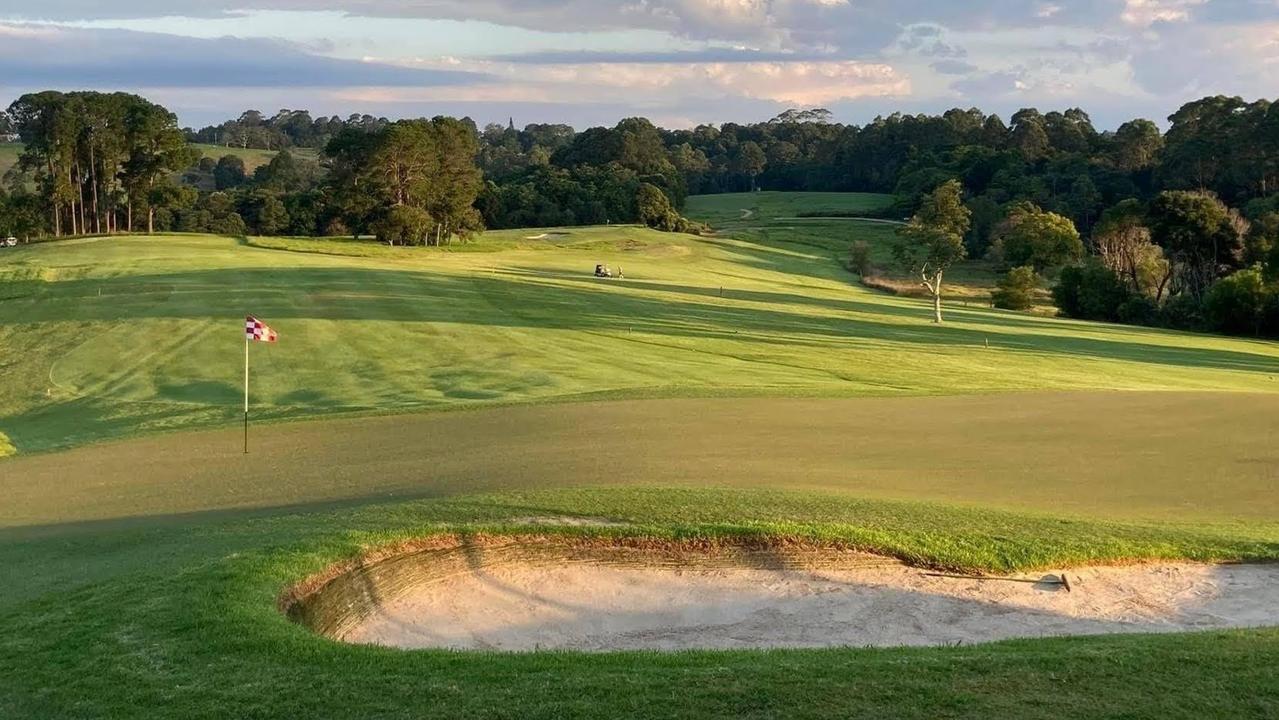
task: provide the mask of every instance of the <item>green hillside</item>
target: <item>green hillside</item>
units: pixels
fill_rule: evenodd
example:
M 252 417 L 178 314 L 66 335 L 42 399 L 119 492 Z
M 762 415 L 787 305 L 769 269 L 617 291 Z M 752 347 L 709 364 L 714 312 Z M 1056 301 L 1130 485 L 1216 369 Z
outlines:
M 204 157 L 216 159 L 229 155 L 238 157 L 244 161 L 246 169 L 250 173 L 258 167 L 267 164 L 280 151 L 248 148 L 231 147 L 207 144 L 193 144 L 192 146 Z M 311 148 L 289 148 L 289 152 L 297 157 L 312 160 L 317 160 L 319 156 L 318 150 Z
M 0 385 L 0 427 L 21 453 L 142 432 L 223 423 L 236 419 L 242 360 L 240 320 L 254 312 L 281 331 L 279 346 L 258 349 L 255 398 L 260 417 L 284 418 L 348 412 L 402 412 L 473 404 L 595 397 L 762 394 L 836 396 L 1098 388 L 1274 391 L 1279 348 L 1270 343 L 1033 317 L 958 305 L 945 326 L 933 328 L 922 303 L 861 289 L 819 245 L 678 236 L 631 227 L 488 233 L 471 247 L 494 252 L 443 252 L 300 240 L 283 243 L 194 236 L 113 238 L 48 244 L 11 250 L 4 256 L 0 343 L 13 350 Z M 390 250 L 363 257 L 268 249 L 273 244 L 332 252 Z M 622 268 L 625 279 L 608 281 L 590 276 L 600 262 Z
M 20 143 L 0 143 L 0 179 L 16 165 L 24 146 Z

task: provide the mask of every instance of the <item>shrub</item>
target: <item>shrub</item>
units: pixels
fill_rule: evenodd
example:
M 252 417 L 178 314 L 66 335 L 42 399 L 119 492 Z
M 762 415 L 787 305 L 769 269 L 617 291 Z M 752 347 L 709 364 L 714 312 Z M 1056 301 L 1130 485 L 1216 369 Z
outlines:
M 859 240 L 852 243 L 850 249 L 850 253 L 848 265 L 849 270 L 864 278 L 873 273 L 874 268 L 871 258 L 871 249 L 869 243 Z
M 1054 299 L 1061 314 L 1068 317 L 1083 319 L 1101 320 L 1114 322 L 1119 320 L 1119 308 L 1132 297 L 1131 292 L 1115 273 L 1093 258 L 1081 265 L 1068 267 L 1062 270 L 1058 284 L 1053 291 Z
M 1022 266 L 1013 269 L 1000 280 L 997 288 L 992 295 L 993 304 L 998 308 L 1021 311 L 1028 310 L 1033 306 L 1033 295 L 1039 283 L 1039 277 L 1032 266 Z
M 1254 267 L 1237 272 L 1213 284 L 1204 299 L 1203 308 L 1204 317 L 1209 327 L 1215 330 L 1231 334 L 1250 335 L 1261 335 L 1263 318 L 1274 291 L 1267 286 L 1259 268 Z
M 415 245 L 422 244 L 431 226 L 431 216 L 423 210 L 405 205 L 393 206 L 374 224 L 372 230 L 379 241 L 392 245 Z
M 1202 330 L 1205 324 L 1203 313 L 1202 303 L 1189 292 L 1172 297 L 1164 303 L 1160 313 L 1160 324 L 1170 328 L 1189 330 Z
M 666 195 L 657 187 L 649 183 L 641 183 L 636 193 L 636 203 L 639 221 L 648 227 L 667 232 L 678 231 L 680 216 L 675 211 Z
M 1279 288 L 1272 287 L 1267 302 L 1262 314 L 1262 334 L 1274 337 L 1279 337 Z
M 353 234 L 347 225 L 339 218 L 334 218 L 329 220 L 324 229 L 324 235 L 328 237 L 345 237 Z
M 1118 307 L 1118 318 L 1121 323 L 1139 325 L 1156 325 L 1159 321 L 1160 307 L 1154 300 L 1144 295 L 1134 294 Z

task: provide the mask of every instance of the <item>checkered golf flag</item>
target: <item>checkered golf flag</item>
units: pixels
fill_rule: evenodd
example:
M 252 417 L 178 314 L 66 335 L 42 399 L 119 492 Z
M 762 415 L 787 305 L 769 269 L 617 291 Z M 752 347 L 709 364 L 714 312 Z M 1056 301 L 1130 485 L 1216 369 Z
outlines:
M 277 341 L 277 333 L 259 320 L 252 316 L 247 316 L 245 329 L 247 341 L 258 341 L 262 342 L 273 343 Z

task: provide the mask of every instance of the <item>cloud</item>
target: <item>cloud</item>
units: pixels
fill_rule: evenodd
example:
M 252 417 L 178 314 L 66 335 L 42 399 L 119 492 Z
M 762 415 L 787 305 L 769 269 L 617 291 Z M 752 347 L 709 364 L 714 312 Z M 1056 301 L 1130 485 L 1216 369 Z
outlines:
M 0 23 L 0 64 L 9 83 L 21 82 L 24 86 L 45 88 L 232 87 L 332 87 L 369 84 L 392 86 L 455 85 L 478 81 L 476 75 L 445 68 L 423 69 L 322 57 L 287 44 L 263 39 L 195 39 L 168 35 L 117 30 L 90 30 Z
M 1136 115 L 1163 117 L 1195 94 L 1273 95 L 1273 75 L 1279 64 L 1279 0 L 679 0 L 114 0 L 43 0 L 0 10 L 0 62 L 10 86 L 165 88 L 161 96 L 204 113 L 221 101 L 232 115 L 246 96 L 263 105 L 316 103 L 318 107 L 387 108 L 404 113 L 517 108 L 579 124 L 611 112 L 722 121 L 758 119 L 783 105 L 829 105 L 850 114 L 842 120 L 863 121 L 870 107 L 940 111 L 954 105 L 994 108 L 1032 104 L 1102 106 L 1117 123 Z M 5 17 L 55 20 L 55 24 L 2 23 Z
M 946 75 L 965 75 L 976 72 L 980 69 L 978 66 L 959 60 L 942 60 L 933 63 L 929 66 L 936 72 Z
M 1191 9 L 1205 4 L 1209 0 L 1126 0 L 1124 10 L 1120 17 L 1125 23 L 1143 28 L 1159 23 L 1165 23 L 1184 22 L 1190 19 Z
M 1279 18 L 1267 22 L 1257 22 L 1241 25 L 1187 26 L 1164 27 L 1154 38 L 1137 46 L 1132 59 L 1133 78 L 1146 91 L 1158 96 L 1170 96 L 1187 101 L 1192 95 L 1223 94 L 1250 97 L 1271 97 L 1275 89 L 1273 80 L 1275 68 L 1279 65 Z
M 394 96 L 418 101 L 435 100 L 542 102 L 587 97 L 599 102 L 668 103 L 679 101 L 694 103 L 730 98 L 742 98 L 788 105 L 814 106 L 836 101 L 875 96 L 904 96 L 910 94 L 910 80 L 886 64 L 848 61 L 655 62 L 597 62 L 528 64 L 519 62 L 474 60 L 451 66 L 466 68 L 491 80 L 462 87 L 442 87 L 406 93 L 381 93 L 377 99 L 385 101 Z M 414 66 L 432 68 L 453 60 L 417 60 Z

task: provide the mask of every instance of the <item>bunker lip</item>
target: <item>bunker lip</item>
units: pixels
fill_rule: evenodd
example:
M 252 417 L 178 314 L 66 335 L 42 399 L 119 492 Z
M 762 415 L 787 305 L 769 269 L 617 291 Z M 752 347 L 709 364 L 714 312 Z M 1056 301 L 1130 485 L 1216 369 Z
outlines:
M 678 539 L 616 533 L 588 534 L 557 534 L 546 532 L 550 527 L 614 529 L 628 526 L 604 519 L 536 516 L 522 519 L 529 525 L 539 526 L 538 532 L 515 533 L 469 532 L 442 532 L 373 547 L 354 557 L 337 562 L 285 588 L 277 600 L 278 609 L 292 617 L 300 603 L 306 603 L 332 583 L 351 573 L 424 552 L 467 548 L 494 549 L 513 547 L 537 547 L 551 550 L 571 550 L 614 549 L 673 554 L 735 551 L 787 550 L 798 553 L 820 551 L 878 558 L 886 562 L 901 562 L 891 557 L 866 552 L 851 544 L 834 541 L 817 543 L 803 538 L 772 535 L 712 536 Z M 937 570 L 955 570 L 946 566 L 924 565 L 919 567 Z
M 1071 587 L 1061 584 L 1062 572 L 973 577 L 931 572 L 852 548 L 765 537 L 675 540 L 630 537 L 478 534 L 434 536 L 383 547 L 334 566 L 286 590 L 280 599 L 281 611 L 312 630 L 339 641 L 407 648 L 518 651 L 549 649 L 590 651 L 781 648 L 966 644 L 1008 639 L 1072 635 L 1225 629 L 1279 624 L 1279 565 L 1216 565 L 1165 562 L 1078 568 L 1066 572 Z

